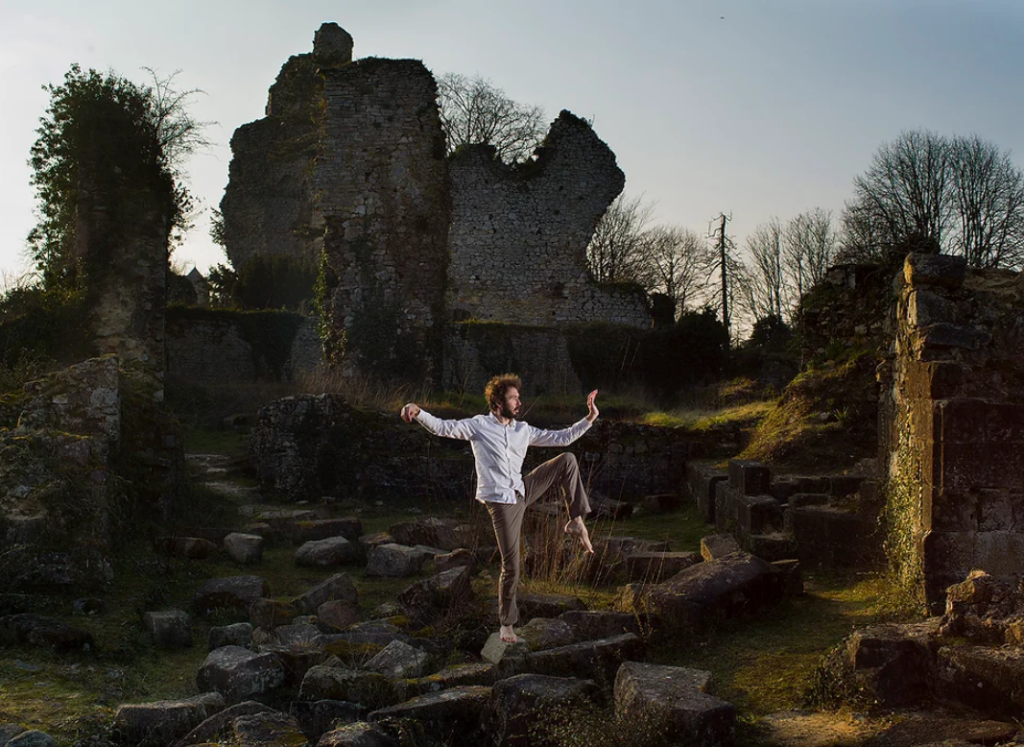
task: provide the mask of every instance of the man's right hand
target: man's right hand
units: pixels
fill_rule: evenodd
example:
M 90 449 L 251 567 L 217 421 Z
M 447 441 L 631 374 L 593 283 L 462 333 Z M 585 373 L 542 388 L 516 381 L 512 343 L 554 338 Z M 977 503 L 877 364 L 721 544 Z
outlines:
M 414 403 L 407 403 L 402 409 L 400 415 L 405 422 L 410 423 L 417 417 L 421 410 L 419 406 Z

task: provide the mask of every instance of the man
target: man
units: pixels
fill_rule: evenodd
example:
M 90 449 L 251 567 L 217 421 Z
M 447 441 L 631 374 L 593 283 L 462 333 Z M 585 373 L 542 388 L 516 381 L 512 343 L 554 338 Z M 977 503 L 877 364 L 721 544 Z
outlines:
M 519 577 L 520 537 L 525 509 L 534 503 L 550 488 L 559 487 L 565 490 L 569 519 L 563 531 L 579 538 L 587 552 L 594 552 L 584 520 L 590 508 L 576 458 L 572 453 L 563 453 L 522 476 L 522 464 L 529 446 L 564 447 L 574 442 L 588 430 L 600 414 L 595 402 L 597 389 L 587 396 L 588 415 L 567 429 L 543 430 L 516 420 L 521 408 L 520 393 L 521 379 L 511 373 L 491 378 L 484 390 L 490 413 L 460 420 L 443 420 L 429 414 L 414 403 L 408 403 L 401 410 L 401 418 L 410 424 L 414 419 L 434 435 L 470 441 L 476 463 L 477 484 L 476 499 L 484 504 L 490 514 L 501 557 L 502 566 L 498 587 L 500 639 L 513 644 L 518 640 L 513 629 L 518 620 L 516 596 Z

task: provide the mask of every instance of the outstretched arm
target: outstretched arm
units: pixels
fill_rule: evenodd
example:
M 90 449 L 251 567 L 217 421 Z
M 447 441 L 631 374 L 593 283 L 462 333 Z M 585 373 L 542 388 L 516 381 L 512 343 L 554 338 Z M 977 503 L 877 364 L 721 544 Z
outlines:
M 598 417 L 599 411 L 595 403 L 597 390 L 595 390 L 589 394 L 587 399 L 588 413 L 584 418 L 568 428 L 559 430 L 548 430 L 531 427 L 531 438 L 530 445 L 542 447 L 564 447 L 574 442 L 584 434 Z
M 414 403 L 408 403 L 401 409 L 400 416 L 407 423 L 417 422 L 434 435 L 461 440 L 471 440 L 474 434 L 473 419 L 451 420 L 446 420 L 435 417 Z

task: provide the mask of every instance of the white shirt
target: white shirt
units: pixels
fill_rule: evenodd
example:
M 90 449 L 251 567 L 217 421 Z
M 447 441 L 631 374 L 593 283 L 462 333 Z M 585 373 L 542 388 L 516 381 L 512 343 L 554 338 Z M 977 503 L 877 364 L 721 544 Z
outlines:
M 440 419 L 421 409 L 415 419 L 428 431 L 438 436 L 469 441 L 475 457 L 477 478 L 476 501 L 515 504 L 516 494 L 525 495 L 525 489 L 522 477 L 522 465 L 529 446 L 550 447 L 566 447 L 584 434 L 592 425 L 585 417 L 567 429 L 545 430 L 514 420 L 508 425 L 502 425 L 493 413 L 465 419 Z

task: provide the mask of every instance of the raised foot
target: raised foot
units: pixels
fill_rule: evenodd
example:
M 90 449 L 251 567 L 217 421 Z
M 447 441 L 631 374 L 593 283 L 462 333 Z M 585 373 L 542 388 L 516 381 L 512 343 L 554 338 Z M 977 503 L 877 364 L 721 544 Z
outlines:
M 499 632 L 500 640 L 507 643 L 517 643 L 519 639 L 516 635 L 511 625 L 506 626 L 501 626 Z
M 564 528 L 565 533 L 579 537 L 587 552 L 594 553 L 593 546 L 590 539 L 589 534 L 582 517 L 576 517 L 568 522 Z

